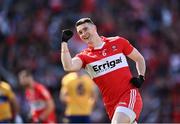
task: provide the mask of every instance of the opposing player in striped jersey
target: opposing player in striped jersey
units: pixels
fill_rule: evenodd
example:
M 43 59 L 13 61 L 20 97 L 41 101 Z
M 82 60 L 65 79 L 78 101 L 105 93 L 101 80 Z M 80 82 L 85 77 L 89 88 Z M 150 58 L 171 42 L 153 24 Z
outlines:
M 131 45 L 128 40 L 118 36 L 109 38 L 99 36 L 96 26 L 90 18 L 83 18 L 76 22 L 76 29 L 78 34 L 83 41 L 88 44 L 88 48 L 79 53 L 74 57 L 72 58 L 69 52 L 67 41 L 72 37 L 73 33 L 69 30 L 63 30 L 62 34 L 61 53 L 61 58 L 63 66 L 65 71 L 77 71 L 83 68 L 87 71 L 99 88 L 103 98 L 104 104 L 110 119 L 113 124 L 120 123 L 132 123 L 138 121 L 139 116 L 143 105 L 140 93 L 139 93 L 138 89 L 144 81 L 145 69 L 145 61 L 142 55 L 138 51 L 138 50 Z M 136 68 L 139 76 L 137 77 L 132 77 L 126 58 L 126 56 L 133 60 L 136 64 Z

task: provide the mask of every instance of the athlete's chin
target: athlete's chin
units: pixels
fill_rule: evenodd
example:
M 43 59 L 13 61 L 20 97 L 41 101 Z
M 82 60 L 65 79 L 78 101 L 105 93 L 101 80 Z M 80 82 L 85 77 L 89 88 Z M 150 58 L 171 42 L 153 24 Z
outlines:
M 92 44 L 93 43 L 89 40 L 83 40 L 84 42 L 88 44 Z
M 88 41 L 87 44 L 91 46 L 93 45 L 93 42 L 92 41 Z
M 25 88 L 31 87 L 30 86 L 30 85 L 26 83 L 21 85 Z

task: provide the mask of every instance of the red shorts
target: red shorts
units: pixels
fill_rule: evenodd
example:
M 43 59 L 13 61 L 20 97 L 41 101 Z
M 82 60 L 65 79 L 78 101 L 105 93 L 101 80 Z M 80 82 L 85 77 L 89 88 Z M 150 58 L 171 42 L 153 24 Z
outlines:
M 134 111 L 132 112 L 135 112 L 136 116 L 136 120 L 140 119 L 139 118 L 140 113 L 142 109 L 143 104 L 142 99 L 138 90 L 139 89 L 132 89 L 130 90 L 124 94 L 123 95 L 120 99 L 118 103 L 114 109 L 116 110 L 116 108 L 120 106 L 128 108 Z

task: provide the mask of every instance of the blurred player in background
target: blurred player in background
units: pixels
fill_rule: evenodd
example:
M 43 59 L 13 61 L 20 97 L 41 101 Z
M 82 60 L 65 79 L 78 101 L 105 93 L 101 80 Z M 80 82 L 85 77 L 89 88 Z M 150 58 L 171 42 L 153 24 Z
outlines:
M 30 105 L 30 114 L 32 121 L 32 122 L 37 123 L 41 122 L 44 123 L 56 123 L 55 108 L 54 102 L 48 90 L 41 84 L 34 80 L 33 76 L 29 70 L 23 70 L 21 71 L 20 71 L 18 76 L 19 78 L 20 84 L 25 87 L 25 95 L 27 100 Z
M 60 91 L 60 100 L 65 102 L 66 106 L 65 113 L 67 120 L 70 123 L 90 123 L 90 116 L 92 112 L 94 103 L 95 103 L 96 98 L 96 94 L 95 89 L 93 82 L 89 76 L 85 74 L 81 75 L 81 74 L 75 72 L 71 72 L 63 77 L 62 82 L 62 87 Z
M 11 87 L 8 83 L 1 80 L 1 76 L 0 79 L 0 123 L 12 123 L 17 121 L 15 120 L 19 117 L 22 123 L 22 120 L 20 116 L 19 115 L 19 109 L 18 102 L 17 102 L 15 94 L 11 88 Z
M 69 71 L 78 71 L 83 67 L 90 75 L 99 88 L 103 98 L 104 103 L 110 119 L 113 124 L 120 123 L 132 123 L 137 121 L 141 112 L 143 103 L 142 102 L 141 96 L 138 90 L 141 86 L 144 81 L 145 69 L 145 61 L 142 55 L 138 51 L 138 50 L 131 45 L 128 40 L 118 36 L 114 37 L 109 37 L 109 38 L 101 36 L 97 33 L 97 29 L 95 25 L 90 18 L 83 18 L 76 22 L 76 28 L 77 32 L 81 39 L 83 41 L 88 44 L 88 48 L 84 50 L 78 54 L 73 58 L 71 56 L 69 51 L 67 41 L 73 36 L 73 32 L 67 29 L 62 32 L 61 54 L 61 58 L 64 70 Z M 136 68 L 139 76 L 137 77 L 132 77 L 126 58 L 126 56 L 133 60 L 136 64 Z

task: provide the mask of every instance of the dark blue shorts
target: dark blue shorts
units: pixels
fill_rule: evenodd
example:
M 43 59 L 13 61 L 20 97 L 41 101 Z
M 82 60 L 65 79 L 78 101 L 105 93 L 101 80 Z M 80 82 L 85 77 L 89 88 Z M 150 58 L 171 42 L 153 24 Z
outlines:
M 90 117 L 88 116 L 67 116 L 67 118 L 70 124 L 71 123 L 90 123 Z
M 10 119 L 8 120 L 4 120 L 0 121 L 0 123 L 12 123 L 12 120 Z

